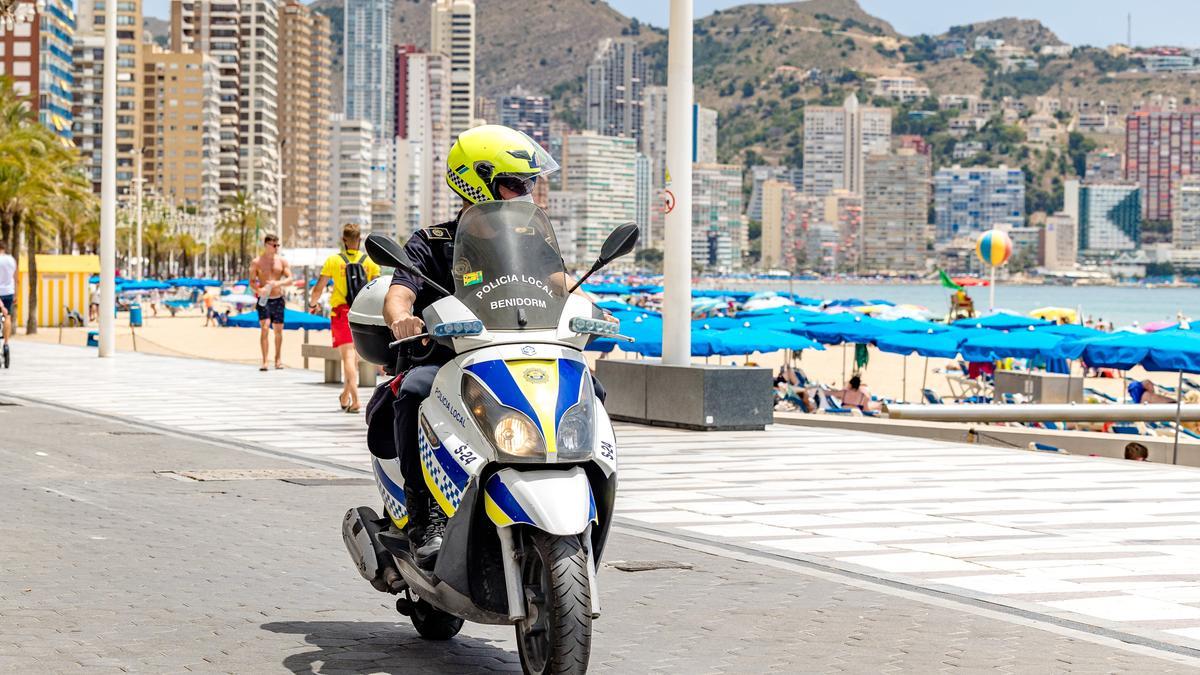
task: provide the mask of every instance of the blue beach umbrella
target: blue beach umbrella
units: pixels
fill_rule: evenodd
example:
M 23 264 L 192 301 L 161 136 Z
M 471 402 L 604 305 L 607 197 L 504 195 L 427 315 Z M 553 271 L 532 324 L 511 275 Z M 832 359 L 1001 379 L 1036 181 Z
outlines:
M 631 293 L 631 287 L 623 284 L 606 283 L 604 284 L 585 284 L 581 287 L 587 292 L 599 295 L 625 295 Z
M 997 331 L 976 331 L 962 342 L 960 351 L 966 360 L 978 362 L 994 361 L 1008 357 L 1030 359 L 1039 357 L 1046 358 L 1053 358 L 1058 355 L 1056 349 L 1065 337 L 1039 330 L 1027 330 Z
M 906 333 L 940 333 L 952 330 L 951 328 L 943 324 L 938 324 L 927 321 L 917 320 L 908 317 L 894 320 L 884 320 L 884 323 L 894 331 Z
M 1051 333 L 1074 339 L 1079 339 L 1106 336 L 1107 334 L 1098 330 L 1077 324 L 1058 324 L 1038 328 L 1039 331 Z
M 167 280 L 167 283 L 175 287 L 204 288 L 209 287 L 218 287 L 222 285 L 220 281 L 215 279 L 193 278 L 183 277 L 185 278 L 176 278 Z
M 786 332 L 764 329 L 742 327 L 720 332 L 718 337 L 720 344 L 718 353 L 724 355 L 743 355 L 756 352 L 769 353 L 786 349 L 797 351 L 808 349 L 825 350 L 822 345 L 805 337 Z
M 100 283 L 100 275 L 94 274 L 89 277 L 88 282 L 90 284 L 96 284 Z M 115 278 L 115 283 L 119 285 L 128 281 L 125 277 L 117 276 Z
M 327 318 L 290 309 L 285 309 L 284 316 L 284 329 L 289 330 L 309 329 L 314 330 L 329 330 L 331 321 Z M 229 319 L 229 326 L 248 328 L 259 328 L 259 318 L 256 310 L 234 316 Z
M 915 333 L 907 332 L 899 332 L 877 338 L 875 345 L 882 351 L 908 356 L 914 354 L 927 357 L 946 358 L 954 358 L 958 356 L 961 343 L 975 331 L 951 329 L 940 332 Z
M 1051 322 L 1041 319 L 1009 314 L 995 314 L 984 317 L 957 320 L 953 325 L 960 328 L 985 328 L 997 330 L 1007 330 L 1022 329 L 1030 327 L 1049 326 Z
M 888 326 L 886 322 L 866 317 L 861 316 L 848 320 L 841 320 L 830 323 L 808 326 L 803 332 L 809 337 L 826 344 L 839 344 L 847 342 L 866 344 L 871 343 L 883 336 L 898 332 Z
M 126 280 L 119 283 L 117 287 L 117 292 L 153 290 L 163 290 L 171 288 L 170 284 L 155 280 L 144 280 L 140 281 L 132 280 Z

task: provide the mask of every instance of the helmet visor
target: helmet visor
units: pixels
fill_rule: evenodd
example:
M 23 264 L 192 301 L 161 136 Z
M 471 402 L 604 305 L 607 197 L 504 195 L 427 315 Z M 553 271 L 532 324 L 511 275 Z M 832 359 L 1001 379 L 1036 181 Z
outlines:
M 525 133 L 516 131 L 526 142 L 514 146 L 507 144 L 498 149 L 491 157 L 485 158 L 485 162 L 490 165 L 492 174 L 484 180 L 494 183 L 505 177 L 511 177 L 527 181 L 533 178 L 543 178 L 559 170 L 561 166 L 544 148 Z M 515 182 L 504 186 L 512 188 L 518 187 Z M 531 182 L 526 189 L 532 189 Z

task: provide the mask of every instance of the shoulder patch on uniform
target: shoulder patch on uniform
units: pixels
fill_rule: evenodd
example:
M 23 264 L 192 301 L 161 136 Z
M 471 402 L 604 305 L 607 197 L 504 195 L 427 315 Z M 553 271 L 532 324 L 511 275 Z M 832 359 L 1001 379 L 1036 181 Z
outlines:
M 442 227 L 431 227 L 425 229 L 426 237 L 431 240 L 450 240 L 452 239 L 448 230 Z

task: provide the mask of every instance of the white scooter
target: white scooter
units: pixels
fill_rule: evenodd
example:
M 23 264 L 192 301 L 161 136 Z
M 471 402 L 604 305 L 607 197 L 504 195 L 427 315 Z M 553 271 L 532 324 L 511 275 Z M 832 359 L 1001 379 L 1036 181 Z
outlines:
M 573 293 L 582 279 L 570 289 L 552 227 L 545 213 L 533 203 L 502 201 L 474 205 L 463 212 L 454 242 L 453 293 L 422 276 L 395 241 L 372 233 L 365 248 L 377 264 L 405 269 L 446 294 L 421 314 L 429 333 L 393 342 L 381 315 L 387 279 L 374 281 L 355 301 L 351 314 L 356 346 L 363 357 L 394 365 L 397 350 L 422 338 L 452 349 L 456 356 L 438 370 L 430 397 L 420 405 L 418 440 L 425 482 L 449 520 L 433 571 L 420 568 L 402 530 L 408 518 L 399 461 L 373 457 L 375 479 L 387 513 L 382 519 L 368 506 L 348 510 L 343 523 L 343 539 L 361 575 L 380 591 L 403 595 L 396 604 L 426 639 L 449 639 L 458 633 L 464 621 L 515 625 L 521 662 L 528 673 L 585 673 L 590 651 L 592 620 L 601 614 L 596 571 L 610 526 L 616 491 L 617 446 L 609 417 L 596 397 L 582 349 L 594 336 L 616 336 L 616 328 L 584 297 Z M 633 249 L 638 229 L 631 222 L 612 231 L 588 275 Z

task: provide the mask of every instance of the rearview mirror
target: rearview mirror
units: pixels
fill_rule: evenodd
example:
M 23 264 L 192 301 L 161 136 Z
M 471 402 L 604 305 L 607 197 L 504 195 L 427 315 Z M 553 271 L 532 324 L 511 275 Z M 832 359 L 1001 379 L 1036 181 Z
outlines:
M 625 255 L 632 251 L 636 245 L 640 234 L 638 226 L 635 222 L 628 222 L 619 226 L 612 231 L 603 243 L 599 257 L 586 274 L 581 277 L 568 292 L 572 293 L 593 274 L 616 259 Z
M 395 241 L 389 237 L 376 233 L 370 233 L 366 239 L 365 248 L 368 255 L 376 264 L 398 268 L 412 275 L 419 277 L 428 285 L 446 296 L 453 294 L 431 279 L 413 265 L 403 248 Z
M 389 237 L 376 233 L 372 233 L 367 236 L 365 246 L 366 252 L 375 263 L 384 266 L 399 268 L 411 274 L 419 274 L 415 269 L 403 248 L 395 241 Z
M 637 243 L 640 233 L 638 225 L 634 222 L 627 222 L 614 229 L 606 239 L 602 246 L 599 258 L 597 262 L 597 268 L 605 266 L 614 260 L 627 254 L 633 250 Z

